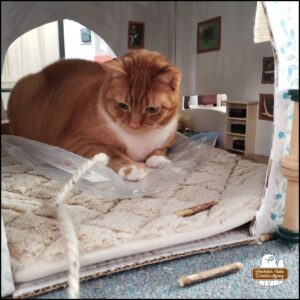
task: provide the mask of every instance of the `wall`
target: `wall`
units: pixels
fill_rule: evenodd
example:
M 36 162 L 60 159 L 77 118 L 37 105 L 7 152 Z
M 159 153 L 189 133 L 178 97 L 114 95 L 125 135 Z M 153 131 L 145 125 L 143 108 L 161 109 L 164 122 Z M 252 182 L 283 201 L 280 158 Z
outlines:
M 64 40 L 65 54 L 65 58 L 80 58 L 89 60 L 93 60 L 93 59 L 95 55 L 95 41 L 92 37 L 91 43 L 87 44 L 82 43 L 81 40 L 80 29 L 85 27 L 79 23 L 75 22 L 71 20 L 65 20 L 63 21 L 64 33 Z
M 176 28 L 176 61 L 183 74 L 181 88 L 182 95 L 209 94 L 221 94 L 226 93 L 229 100 L 259 101 L 259 93 L 273 93 L 273 85 L 267 84 L 261 84 L 262 62 L 263 56 L 273 56 L 271 44 L 269 43 L 254 44 L 253 39 L 254 38 L 253 31 L 256 2 L 208 1 L 191 2 L 187 1 L 183 2 L 179 1 L 177 5 Z M 197 54 L 197 23 L 217 16 L 221 16 L 221 49 L 217 51 L 202 53 Z M 273 122 L 260 120 L 257 120 L 256 143 L 255 154 L 269 155 L 271 147 L 272 139 Z M 212 123 L 208 115 L 206 121 Z M 190 114 L 190 112 L 185 112 L 185 114 Z
M 212 107 L 208 107 L 206 108 L 199 108 L 187 110 L 183 110 L 183 121 L 184 127 L 192 128 L 196 131 L 202 131 L 200 132 L 211 131 L 219 131 L 218 144 L 218 148 L 225 148 L 225 142 L 226 134 L 224 125 L 226 120 L 226 112 L 222 111 L 222 108 L 215 109 Z
M 81 43 L 81 37 L 80 30 L 86 26 L 71 20 L 63 20 L 64 34 L 65 58 L 80 58 L 90 60 L 94 60 L 95 54 L 109 54 L 114 57 L 116 56 L 112 49 L 107 44 L 104 40 L 92 31 L 91 32 L 91 43 Z

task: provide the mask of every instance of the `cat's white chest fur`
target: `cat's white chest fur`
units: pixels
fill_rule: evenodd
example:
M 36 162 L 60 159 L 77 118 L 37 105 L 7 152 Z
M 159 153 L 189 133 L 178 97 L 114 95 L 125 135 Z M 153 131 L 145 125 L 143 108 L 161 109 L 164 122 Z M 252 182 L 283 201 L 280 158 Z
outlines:
M 127 153 L 129 157 L 136 161 L 144 161 L 149 155 L 153 151 L 161 148 L 167 140 L 170 135 L 170 133 L 176 131 L 177 121 L 175 117 L 170 123 L 163 128 L 154 130 L 148 133 L 135 135 L 131 135 L 121 128 L 116 128 L 116 132 L 121 140 L 126 145 L 127 149 Z
M 175 117 L 164 127 L 159 129 L 155 129 L 151 132 L 140 134 L 132 134 L 128 132 L 117 124 L 112 124 L 111 128 L 118 137 L 122 143 L 126 146 L 127 150 L 127 155 L 132 159 L 136 161 L 141 161 L 139 162 L 145 161 L 151 152 L 162 147 L 167 140 L 171 133 L 175 131 L 177 127 L 177 118 Z M 106 119 L 109 118 L 106 114 L 104 114 Z

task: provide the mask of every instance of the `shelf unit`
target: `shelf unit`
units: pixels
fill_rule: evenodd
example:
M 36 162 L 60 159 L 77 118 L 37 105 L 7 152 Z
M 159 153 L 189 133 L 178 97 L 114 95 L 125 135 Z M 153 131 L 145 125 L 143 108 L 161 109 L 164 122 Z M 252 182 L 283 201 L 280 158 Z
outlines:
M 239 153 L 247 155 L 254 154 L 255 150 L 256 123 L 257 117 L 258 101 L 227 101 L 226 118 L 226 149 L 230 151 Z

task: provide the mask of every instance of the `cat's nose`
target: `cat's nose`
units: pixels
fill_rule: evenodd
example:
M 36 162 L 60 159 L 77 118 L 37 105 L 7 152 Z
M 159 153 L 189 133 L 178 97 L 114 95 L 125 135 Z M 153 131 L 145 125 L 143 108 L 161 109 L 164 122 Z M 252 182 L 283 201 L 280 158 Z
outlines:
M 130 127 L 134 129 L 140 128 L 142 126 L 138 123 L 134 123 L 130 122 Z
M 140 116 L 134 116 L 132 117 L 131 117 L 129 126 L 134 129 L 136 129 L 140 127 L 141 127 L 141 120 Z

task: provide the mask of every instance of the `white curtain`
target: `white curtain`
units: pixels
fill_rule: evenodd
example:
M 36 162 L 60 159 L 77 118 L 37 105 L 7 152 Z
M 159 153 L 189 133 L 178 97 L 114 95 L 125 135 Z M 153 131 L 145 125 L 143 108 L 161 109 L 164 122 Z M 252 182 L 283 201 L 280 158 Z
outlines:
M 251 230 L 253 234 L 258 235 L 266 233 L 273 233 L 276 229 L 283 221 L 286 191 L 286 179 L 282 174 L 280 161 L 285 155 L 289 154 L 290 148 L 291 132 L 293 116 L 293 109 L 294 103 L 289 99 L 288 92 L 289 89 L 299 89 L 299 2 L 287 1 L 263 1 L 259 2 L 257 12 L 262 17 L 256 19 L 261 21 L 255 25 L 256 40 L 265 42 L 268 35 L 267 30 L 275 53 L 274 57 L 275 67 L 274 109 L 273 138 L 273 142 L 270 157 L 264 193 L 262 200 L 262 205 L 256 213 L 256 218 Z M 261 32 L 265 32 L 262 36 Z
M 26 75 L 40 71 L 45 66 L 59 59 L 59 51 L 58 28 L 58 22 L 56 21 L 39 27 L 28 32 L 17 39 L 11 44 L 6 54 L 2 72 L 2 87 L 11 87 L 21 78 Z
M 255 19 L 254 34 L 254 42 L 256 43 L 267 42 L 271 42 L 271 35 L 269 27 L 265 10 L 263 5 L 261 1 L 258 1 L 257 4 Z

